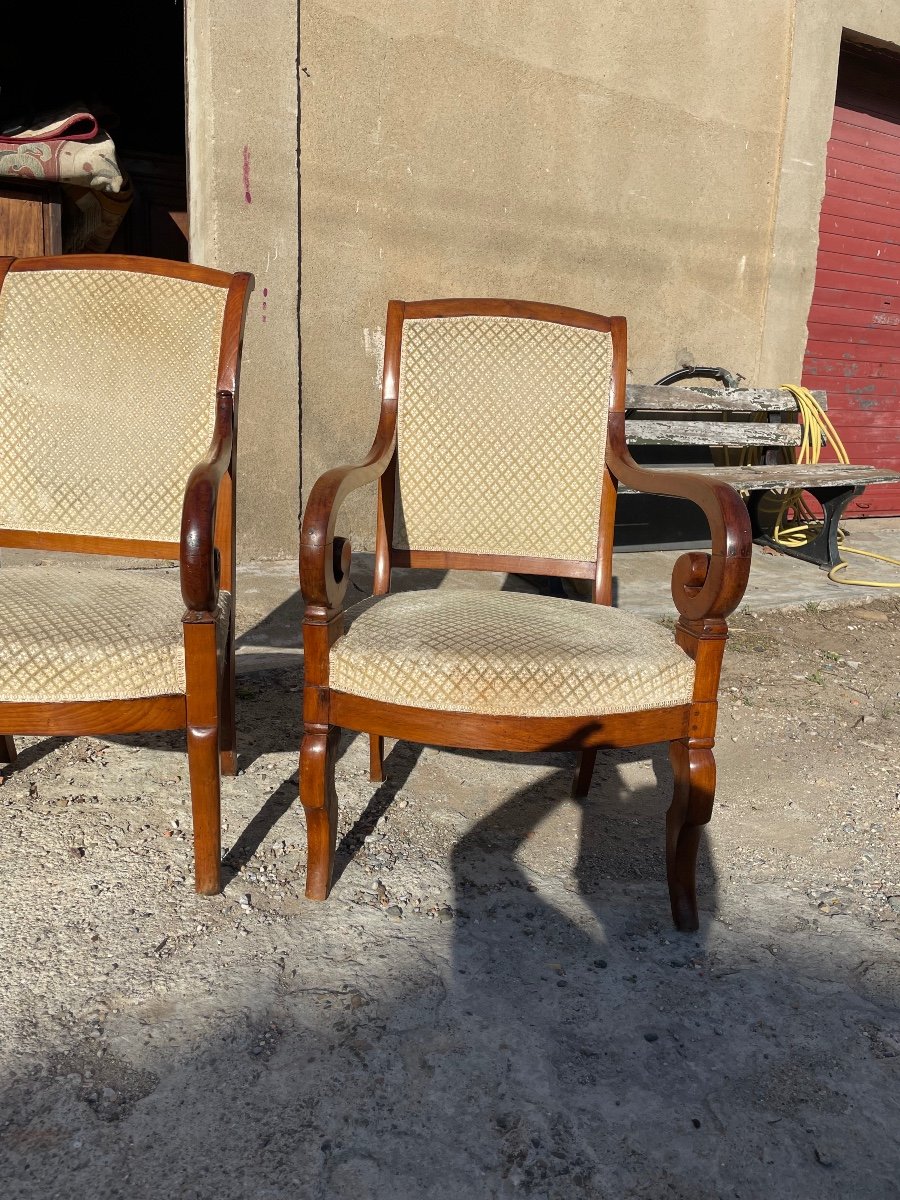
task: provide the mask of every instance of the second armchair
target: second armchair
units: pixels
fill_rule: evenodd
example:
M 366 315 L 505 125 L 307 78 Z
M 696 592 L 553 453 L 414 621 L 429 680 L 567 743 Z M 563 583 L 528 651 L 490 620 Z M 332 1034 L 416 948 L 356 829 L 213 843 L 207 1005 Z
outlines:
M 307 896 L 324 900 L 331 885 L 337 827 L 334 752 L 341 727 L 370 735 L 372 779 L 381 779 L 383 737 L 479 750 L 574 750 L 580 754 L 575 793 L 586 794 L 598 748 L 669 742 L 675 789 L 666 824 L 667 870 L 673 920 L 682 931 L 698 928 L 695 868 L 701 828 L 711 817 L 715 788 L 714 744 L 718 685 L 728 615 L 741 599 L 750 569 L 751 535 L 745 506 L 733 488 L 697 475 L 640 468 L 625 444 L 626 320 L 542 303 L 501 300 L 439 300 L 389 305 L 380 419 L 373 447 L 362 465 L 332 469 L 318 480 L 310 495 L 302 527 L 301 581 L 304 598 L 305 691 L 300 777 L 309 835 Z M 711 553 L 686 553 L 675 565 L 671 591 L 680 617 L 673 633 L 649 620 L 612 608 L 612 548 L 617 483 L 637 489 L 685 498 L 699 505 L 709 522 Z M 395 566 L 540 574 L 591 580 L 593 604 L 504 591 L 439 590 L 389 594 Z M 378 482 L 374 596 L 344 612 L 351 548 L 336 534 L 338 513 L 348 492 Z

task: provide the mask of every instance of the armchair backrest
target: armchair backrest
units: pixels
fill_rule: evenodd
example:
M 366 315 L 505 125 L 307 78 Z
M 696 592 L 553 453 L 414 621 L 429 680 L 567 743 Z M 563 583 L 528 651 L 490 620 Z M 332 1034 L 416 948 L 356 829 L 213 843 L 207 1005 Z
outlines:
M 440 551 L 446 556 L 488 556 L 446 564 L 493 567 L 489 559 L 510 559 L 582 564 L 582 569 L 558 572 L 590 576 L 598 559 L 601 507 L 615 504 L 615 489 L 610 479 L 604 487 L 607 420 L 610 407 L 623 404 L 625 321 L 557 306 L 512 301 L 456 300 L 400 304 L 389 317 L 385 375 L 385 399 L 396 388 L 397 408 L 396 488 L 392 561 L 426 565 L 427 554 Z
M 242 320 L 226 319 L 226 307 L 243 314 L 247 277 L 156 260 L 97 255 L 0 261 L 0 530 L 178 545 L 185 485 L 192 468 L 206 456 L 216 428 L 218 387 L 233 388 Z

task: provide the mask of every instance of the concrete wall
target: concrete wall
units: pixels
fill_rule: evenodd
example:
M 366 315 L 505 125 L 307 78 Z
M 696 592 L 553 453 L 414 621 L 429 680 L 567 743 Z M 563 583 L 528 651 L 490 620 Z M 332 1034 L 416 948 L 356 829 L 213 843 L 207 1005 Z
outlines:
M 797 0 L 782 160 L 773 233 L 760 366 L 761 383 L 776 383 L 799 378 L 807 334 L 806 325 L 814 283 L 818 241 L 819 214 L 824 193 L 827 144 L 830 134 L 842 35 L 850 34 L 897 50 L 900 45 L 900 4 L 895 0 Z
M 301 6 L 303 134 L 302 275 L 303 476 L 305 491 L 327 465 L 359 459 L 374 429 L 384 310 L 390 296 L 505 295 L 551 300 L 629 316 L 631 378 L 646 382 L 688 360 L 725 365 L 753 382 L 772 384 L 799 376 L 814 272 L 825 157 L 842 27 L 887 44 L 900 44 L 900 5 L 894 0 L 671 0 L 650 8 L 633 0 L 382 0 L 304 0 Z M 188 3 L 188 73 L 193 257 L 211 265 L 252 270 L 258 277 L 247 328 L 241 419 L 239 539 L 242 557 L 292 557 L 296 550 L 298 427 L 297 10 L 288 0 L 261 0 L 253 6 L 217 0 Z M 349 505 L 347 527 L 360 547 L 370 541 L 373 504 L 368 492 Z
M 649 382 L 686 360 L 724 365 L 757 380 L 791 41 L 793 0 L 670 0 L 652 7 L 629 0 L 385 0 L 305 0 L 301 11 L 303 128 L 302 259 L 303 478 L 306 490 L 326 466 L 359 459 L 375 426 L 380 335 L 389 296 L 502 295 L 559 302 L 629 317 L 632 379 Z M 370 538 L 373 502 L 369 491 L 349 511 L 348 527 L 360 546 Z
M 241 558 L 293 557 L 297 553 L 299 496 L 298 161 L 297 16 L 293 0 L 257 0 L 253 5 L 222 0 L 190 0 L 187 6 L 187 68 L 191 255 L 194 261 L 228 270 L 249 269 L 257 279 L 247 319 L 240 402 L 238 474 L 238 551 Z

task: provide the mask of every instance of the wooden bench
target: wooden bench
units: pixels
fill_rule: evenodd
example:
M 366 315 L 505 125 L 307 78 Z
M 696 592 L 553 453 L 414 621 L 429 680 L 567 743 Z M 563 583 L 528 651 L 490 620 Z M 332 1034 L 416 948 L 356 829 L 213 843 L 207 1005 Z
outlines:
M 779 451 L 800 445 L 802 433 L 796 402 L 791 393 L 778 389 L 712 389 L 649 385 L 628 385 L 626 437 L 631 446 L 693 446 L 715 448 L 761 448 L 761 460 L 757 465 L 729 466 L 698 464 L 666 466 L 665 470 L 685 470 L 715 477 L 744 494 L 756 541 L 829 570 L 841 561 L 838 546 L 839 520 L 847 505 L 869 485 L 899 481 L 899 473 L 874 467 L 838 464 L 787 464 L 777 461 Z M 821 531 L 804 545 L 787 546 L 775 540 L 760 504 L 772 489 L 801 489 L 812 495 L 823 508 Z M 812 392 L 822 408 L 828 407 L 825 392 Z M 621 495 L 631 490 L 621 488 Z

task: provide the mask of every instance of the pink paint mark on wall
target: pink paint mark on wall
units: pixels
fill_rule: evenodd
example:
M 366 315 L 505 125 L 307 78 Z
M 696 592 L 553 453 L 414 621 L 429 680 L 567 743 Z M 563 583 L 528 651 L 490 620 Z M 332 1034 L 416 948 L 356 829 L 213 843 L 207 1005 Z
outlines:
M 267 319 L 267 298 L 269 293 L 267 288 L 264 287 L 262 292 L 263 298 L 261 308 L 262 306 L 262 323 L 266 323 Z
M 244 197 L 245 203 L 249 204 L 253 203 L 250 189 L 250 149 L 248 145 L 244 145 L 243 150 L 243 177 Z

